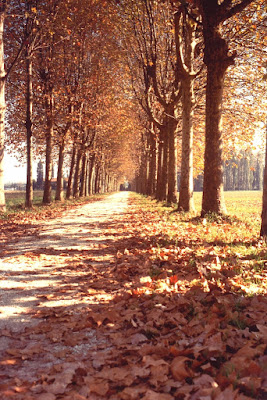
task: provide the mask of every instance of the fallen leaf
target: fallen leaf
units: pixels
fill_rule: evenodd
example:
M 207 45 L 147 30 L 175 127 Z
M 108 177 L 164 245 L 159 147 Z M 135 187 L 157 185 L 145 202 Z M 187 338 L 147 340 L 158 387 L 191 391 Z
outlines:
M 176 357 L 175 357 L 170 366 L 172 374 L 175 379 L 179 381 L 184 379 L 190 376 L 191 375 L 185 364 L 189 359 L 189 358 L 182 356 L 178 356 Z

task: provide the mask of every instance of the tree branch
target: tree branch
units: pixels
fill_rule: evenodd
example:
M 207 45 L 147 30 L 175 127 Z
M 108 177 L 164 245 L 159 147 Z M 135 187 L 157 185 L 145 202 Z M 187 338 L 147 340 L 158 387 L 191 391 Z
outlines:
M 228 8 L 231 2 L 233 1 L 225 0 L 220 7 L 221 7 L 222 13 L 221 11 L 221 16 L 218 18 L 219 22 L 220 23 L 225 21 L 230 18 L 236 14 L 241 12 L 242 11 L 250 4 L 255 0 L 243 0 L 229 9 Z

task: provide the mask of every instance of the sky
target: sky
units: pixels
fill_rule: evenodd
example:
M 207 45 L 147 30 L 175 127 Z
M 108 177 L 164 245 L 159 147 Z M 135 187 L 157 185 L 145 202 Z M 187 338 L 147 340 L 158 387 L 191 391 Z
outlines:
M 26 183 L 26 165 L 21 165 L 17 159 L 6 153 L 5 152 L 4 159 L 4 184 L 11 183 Z M 33 174 L 35 178 L 35 168 L 33 168 Z

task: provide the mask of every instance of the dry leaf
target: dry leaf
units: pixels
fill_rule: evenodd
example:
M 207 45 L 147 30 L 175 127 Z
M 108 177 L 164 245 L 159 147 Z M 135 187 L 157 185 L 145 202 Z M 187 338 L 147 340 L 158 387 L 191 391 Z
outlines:
M 184 379 L 190 376 L 191 375 L 188 370 L 185 363 L 189 360 L 187 357 L 182 356 L 178 356 L 172 361 L 171 366 L 171 371 L 174 378 L 179 381 Z

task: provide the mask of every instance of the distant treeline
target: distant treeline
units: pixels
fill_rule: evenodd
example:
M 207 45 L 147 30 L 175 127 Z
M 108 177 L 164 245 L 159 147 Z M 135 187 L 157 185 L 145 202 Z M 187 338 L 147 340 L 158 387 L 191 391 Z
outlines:
M 241 190 L 262 190 L 263 188 L 264 157 L 263 153 L 252 154 L 254 153 L 246 151 L 234 156 L 230 159 L 224 162 L 224 190 L 228 191 Z M 203 175 L 199 175 L 194 181 L 194 191 L 202 191 L 203 187 Z M 178 178 L 178 184 L 179 182 L 179 177 Z

